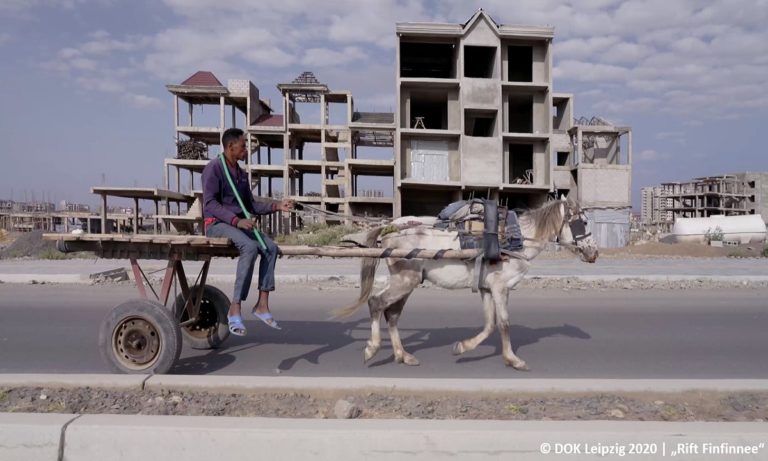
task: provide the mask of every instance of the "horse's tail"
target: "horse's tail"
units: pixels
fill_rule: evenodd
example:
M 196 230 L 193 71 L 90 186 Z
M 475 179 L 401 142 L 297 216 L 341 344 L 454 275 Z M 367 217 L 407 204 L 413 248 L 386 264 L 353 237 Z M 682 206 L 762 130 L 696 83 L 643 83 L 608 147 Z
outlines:
M 360 278 L 360 297 L 352 304 L 342 308 L 338 308 L 333 311 L 333 318 L 345 318 L 350 316 L 356 312 L 362 304 L 366 303 L 371 295 L 375 278 L 376 269 L 380 258 L 363 258 L 361 267 Z M 370 248 L 375 246 L 377 238 L 387 226 L 381 226 L 367 232 L 365 241 L 366 247 Z

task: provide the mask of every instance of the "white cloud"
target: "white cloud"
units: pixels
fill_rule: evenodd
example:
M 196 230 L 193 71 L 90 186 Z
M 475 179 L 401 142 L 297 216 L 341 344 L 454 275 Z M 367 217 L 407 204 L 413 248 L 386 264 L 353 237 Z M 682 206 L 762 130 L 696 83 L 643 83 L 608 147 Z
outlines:
M 344 65 L 348 63 L 361 61 L 367 58 L 366 54 L 358 47 L 346 47 L 340 51 L 324 48 L 311 48 L 306 51 L 301 63 L 307 66 L 322 67 L 335 66 Z
M 327 0 L 321 10 L 312 10 L 306 0 L 229 0 L 163 0 L 175 18 L 171 26 L 143 36 L 116 36 L 107 29 L 91 31 L 79 44 L 66 44 L 46 67 L 77 76 L 97 73 L 118 61 L 129 62 L 134 74 L 121 80 L 178 82 L 200 69 L 211 70 L 224 79 L 234 75 L 250 78 L 261 87 L 273 84 L 300 71 L 320 68 L 333 79 L 328 84 L 359 88 L 370 93 L 355 95 L 356 99 L 378 99 L 386 93 L 363 82 L 376 81 L 383 88 L 392 88 L 396 21 L 427 21 L 463 23 L 481 6 L 502 24 L 547 24 L 555 27 L 553 74 L 557 90 L 575 93 L 577 101 L 584 96 L 597 103 L 592 108 L 629 120 L 635 112 L 653 110 L 705 119 L 749 109 L 768 109 L 768 41 L 768 0 L 585 0 L 577 3 L 546 0 L 448 0 L 439 2 L 388 0 L 375 1 Z M 5 7 L 20 9 L 56 5 L 60 7 L 75 6 L 83 0 L 5 0 Z
M 0 3 L 0 13 L 17 13 L 42 7 L 49 8 L 59 8 L 68 10 L 72 10 L 88 3 L 110 4 L 113 0 L 2 0 Z
M 163 102 L 159 99 L 154 97 L 148 96 L 141 94 L 126 94 L 125 98 L 133 105 L 140 108 L 159 108 L 163 106 Z
M 623 67 L 605 64 L 597 64 L 589 62 L 584 62 L 572 60 L 563 60 L 555 68 L 553 73 L 555 78 L 566 78 L 577 81 L 590 82 L 602 82 L 621 81 L 626 79 L 627 73 L 627 69 Z
M 656 99 L 644 97 L 629 99 L 618 98 L 614 95 L 609 94 L 606 96 L 610 99 L 603 100 L 594 104 L 595 108 L 606 113 L 615 114 L 628 114 L 643 112 L 647 112 L 657 107 L 658 103 Z
M 638 153 L 636 157 L 637 161 L 649 162 L 658 160 L 662 157 L 654 150 L 650 149 L 646 149 Z
M 297 59 L 294 55 L 283 50 L 275 46 L 264 46 L 250 49 L 243 53 L 243 57 L 249 61 L 260 66 L 275 67 L 284 67 L 289 66 L 295 63 Z
M 621 37 L 615 36 L 599 36 L 584 38 L 575 38 L 563 41 L 554 40 L 554 54 L 560 59 L 567 60 L 591 58 L 609 50 L 620 43 Z
M 668 132 L 660 132 L 655 135 L 656 140 L 657 139 L 663 140 L 670 139 L 676 139 L 685 137 L 685 133 L 681 131 L 670 131 Z

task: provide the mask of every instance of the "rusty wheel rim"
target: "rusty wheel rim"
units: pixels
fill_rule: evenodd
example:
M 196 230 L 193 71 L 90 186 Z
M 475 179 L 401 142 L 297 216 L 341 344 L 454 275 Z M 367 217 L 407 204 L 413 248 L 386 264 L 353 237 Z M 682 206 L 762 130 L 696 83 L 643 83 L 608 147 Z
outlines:
M 138 370 L 148 368 L 158 359 L 161 347 L 161 341 L 158 331 L 152 323 L 141 317 L 131 317 L 123 320 L 115 329 L 113 336 L 113 354 L 127 368 Z

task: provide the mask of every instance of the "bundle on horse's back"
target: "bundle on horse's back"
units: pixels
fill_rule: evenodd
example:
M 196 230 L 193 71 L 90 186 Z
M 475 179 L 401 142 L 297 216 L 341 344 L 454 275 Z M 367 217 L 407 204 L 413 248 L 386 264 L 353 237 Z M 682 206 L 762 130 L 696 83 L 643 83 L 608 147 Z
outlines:
M 434 228 L 449 230 L 455 230 L 459 235 L 460 244 L 462 249 L 483 249 L 486 259 L 493 261 L 500 259 L 500 250 L 513 251 L 520 250 L 523 246 L 523 238 L 516 212 L 500 206 L 495 201 L 478 199 L 472 199 L 453 202 L 444 208 L 438 215 L 438 221 Z

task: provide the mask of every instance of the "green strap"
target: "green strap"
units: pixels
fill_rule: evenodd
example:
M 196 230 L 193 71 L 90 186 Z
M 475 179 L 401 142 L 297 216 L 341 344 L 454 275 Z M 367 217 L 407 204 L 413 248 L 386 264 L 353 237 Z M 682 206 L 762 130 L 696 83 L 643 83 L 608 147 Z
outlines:
M 223 153 L 222 152 L 219 156 L 226 178 L 237 200 L 240 207 L 246 218 L 250 220 L 252 217 L 247 210 L 233 181 L 229 172 Z M 259 231 L 255 228 L 253 228 L 253 233 L 263 250 L 266 252 L 267 248 L 261 236 Z

